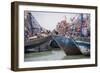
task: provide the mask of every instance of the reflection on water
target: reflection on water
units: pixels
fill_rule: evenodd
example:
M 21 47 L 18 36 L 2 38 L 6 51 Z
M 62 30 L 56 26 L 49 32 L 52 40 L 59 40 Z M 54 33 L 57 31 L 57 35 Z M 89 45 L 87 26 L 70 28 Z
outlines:
M 41 61 L 45 60 L 43 61 L 50 60 L 57 60 L 70 59 L 76 59 L 89 58 L 83 55 L 78 55 L 74 56 L 76 55 L 71 56 L 67 56 L 64 52 L 63 50 L 54 50 L 52 51 L 39 52 L 27 53 L 26 53 L 24 57 L 25 57 L 24 60 L 25 61 Z

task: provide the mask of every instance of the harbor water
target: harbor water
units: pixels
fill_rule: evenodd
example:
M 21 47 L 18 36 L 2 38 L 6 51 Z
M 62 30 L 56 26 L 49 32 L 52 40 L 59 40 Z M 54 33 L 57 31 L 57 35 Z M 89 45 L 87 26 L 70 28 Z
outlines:
M 89 58 L 89 57 L 82 55 L 66 55 L 63 50 L 53 50 L 51 51 L 37 52 L 32 52 L 34 53 L 30 52 L 32 53 L 26 53 L 24 56 L 24 60 L 25 62 L 38 61 L 45 61 L 50 60 L 48 61 L 53 60 L 67 60 L 76 59 L 80 59 Z

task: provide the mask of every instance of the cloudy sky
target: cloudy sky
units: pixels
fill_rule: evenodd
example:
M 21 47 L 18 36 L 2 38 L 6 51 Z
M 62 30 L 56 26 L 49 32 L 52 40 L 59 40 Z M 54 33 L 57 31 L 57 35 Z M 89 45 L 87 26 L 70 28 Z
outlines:
M 71 22 L 70 18 L 76 17 L 76 19 L 79 14 L 74 14 L 76 13 L 72 14 L 74 13 L 64 13 L 50 12 L 38 12 L 34 11 L 36 12 L 32 11 L 31 12 L 32 14 L 41 26 L 51 31 L 54 29 L 55 29 L 56 26 L 59 21 L 60 23 L 60 21 L 65 19 L 65 15 L 66 16 L 66 20 L 68 23 L 72 23 Z

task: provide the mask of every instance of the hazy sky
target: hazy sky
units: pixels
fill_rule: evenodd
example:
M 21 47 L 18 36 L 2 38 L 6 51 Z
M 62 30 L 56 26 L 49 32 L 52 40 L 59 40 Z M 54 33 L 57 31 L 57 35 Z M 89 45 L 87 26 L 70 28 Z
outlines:
M 35 12 L 33 11 L 31 12 L 32 14 L 41 26 L 51 31 L 56 28 L 57 23 L 64 19 L 65 19 L 65 15 L 66 17 L 66 19 L 68 23 L 72 22 L 70 20 L 70 18 L 72 18 L 76 16 L 76 18 L 79 14 L 65 13 L 60 13 L 46 12 Z

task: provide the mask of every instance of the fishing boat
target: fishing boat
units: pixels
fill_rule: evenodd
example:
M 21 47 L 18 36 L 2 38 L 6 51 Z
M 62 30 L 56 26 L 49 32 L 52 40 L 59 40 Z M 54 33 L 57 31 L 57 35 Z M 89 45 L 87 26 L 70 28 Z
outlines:
M 48 36 L 35 39 L 32 39 L 28 41 L 25 41 L 24 44 L 26 46 L 24 46 L 26 54 L 28 52 L 34 52 L 38 51 L 36 52 L 48 50 L 48 46 L 51 39 L 52 39 L 50 35 L 48 35 Z
M 88 42 L 80 41 L 76 41 L 79 47 L 81 52 L 82 52 L 82 54 L 86 56 L 90 56 L 90 43 Z
M 52 40 L 56 42 L 56 48 L 58 44 L 58 48 L 59 47 L 63 50 L 65 50 L 63 51 L 67 54 L 65 55 L 78 55 L 82 54 L 79 48 L 73 40 L 74 39 L 63 37 L 65 36 L 53 36 L 53 39 L 55 40 Z M 54 47 L 55 47 L 55 46 L 54 45 Z

